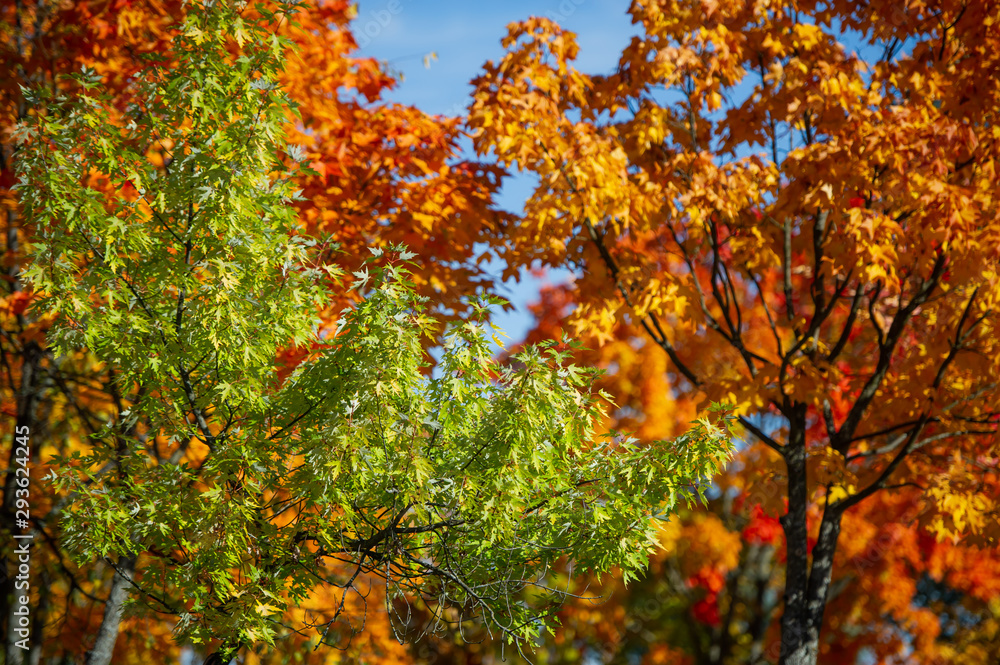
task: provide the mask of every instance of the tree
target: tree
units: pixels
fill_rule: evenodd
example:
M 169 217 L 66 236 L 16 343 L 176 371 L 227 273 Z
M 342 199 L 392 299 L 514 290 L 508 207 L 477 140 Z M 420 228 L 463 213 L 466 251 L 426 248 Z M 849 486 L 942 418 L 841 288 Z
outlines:
M 32 573 L 37 596 L 32 598 L 32 641 L 28 653 L 15 646 L 17 619 L 13 612 L 15 576 L 4 575 L 0 603 L 7 663 L 38 662 L 42 647 L 60 646 L 73 653 L 87 622 L 79 600 L 100 602 L 101 583 L 90 570 L 76 570 L 64 557 L 54 524 L 67 499 L 44 491 L 36 481 L 46 471 L 44 460 L 54 452 L 64 453 L 81 443 L 115 407 L 108 373 L 86 353 L 54 358 L 45 340 L 51 317 L 41 316 L 31 307 L 35 295 L 22 279 L 26 243 L 31 237 L 18 211 L 13 164 L 14 144 L 12 133 L 17 122 L 26 119 L 31 109 L 23 94 L 23 88 L 66 86 L 60 76 L 83 64 L 96 61 L 111 85 L 122 86 L 138 66 L 135 54 L 167 51 L 169 36 L 163 28 L 180 9 L 181 3 L 160 3 L 158 12 L 143 12 L 141 7 L 122 4 L 19 2 L 2 2 L 0 16 L 4 37 L 0 49 L 5 76 L 0 86 L 0 202 L 5 218 L 4 288 L 1 311 L 3 335 L 0 347 L 3 363 L 2 397 L 4 415 L 13 416 L 1 422 L 7 467 L 4 480 L 3 527 L 10 530 L 15 516 L 15 432 L 28 430 L 33 476 L 30 491 L 33 540 Z M 68 608 L 60 630 L 64 640 L 39 640 L 48 624 L 58 624 L 62 606 Z M 7 538 L 3 546 L 5 571 L 11 571 L 12 540 Z
M 39 595 L 32 596 L 33 640 L 28 661 L 79 655 L 92 647 L 114 571 L 102 561 L 76 566 L 66 554 L 58 520 L 68 498 L 35 481 L 47 474 L 50 457 L 89 449 L 89 436 L 126 408 L 114 386 L 114 372 L 85 349 L 57 358 L 46 338 L 52 317 L 33 305 L 36 296 L 22 278 L 34 229 L 20 216 L 13 167 L 15 125 L 40 108 L 27 102 L 22 90 L 48 88 L 73 96 L 79 92 L 78 81 L 66 76 L 87 65 L 103 78 L 103 87 L 125 108 L 134 76 L 152 67 L 168 73 L 173 66 L 176 23 L 192 3 L 137 0 L 126 2 L 0 1 L 0 59 L 11 76 L 0 79 L 0 205 L 5 213 L 5 287 L 0 303 L 2 365 L 0 395 L 5 417 L 0 423 L 8 472 L 4 484 L 3 526 L 12 525 L 15 509 L 14 434 L 21 426 L 31 430 L 33 569 Z M 277 30 L 298 45 L 277 75 L 284 91 L 298 104 L 299 117 L 289 116 L 285 131 L 290 141 L 303 147 L 306 162 L 316 168 L 293 173 L 307 200 L 294 202 L 310 234 L 330 238 L 322 261 L 335 261 L 347 271 L 329 292 L 332 302 L 321 325 L 332 330 L 343 307 L 357 299 L 350 285 L 370 247 L 407 243 L 420 267 L 410 276 L 418 293 L 435 297 L 434 319 L 449 320 L 470 312 L 474 294 L 489 286 L 489 275 L 480 268 L 483 243 L 504 215 L 491 210 L 491 193 L 498 185 L 490 167 L 456 159 L 458 130 L 454 119 L 437 118 L 380 99 L 396 82 L 377 61 L 353 56 L 356 45 L 350 30 L 351 8 L 347 2 L 326 0 L 303 7 L 294 25 L 284 21 Z M 149 657 L 179 656 L 171 638 L 171 623 L 127 616 L 123 618 L 124 640 L 117 640 L 116 662 L 147 662 Z M 368 624 L 374 642 L 354 642 L 395 657 L 391 628 L 377 615 Z M 13 597 L 14 576 L 7 576 L 0 594 L 0 616 L 17 622 L 7 601 Z M 306 347 L 282 347 L 283 375 L 309 352 Z M 23 653 L 6 639 L 6 663 L 19 663 Z M 444 219 L 462 219 L 462 232 L 446 231 Z M 314 600 L 322 607 L 336 607 L 333 593 Z M 162 150 L 151 150 L 148 157 L 155 162 L 164 158 Z M 10 538 L 2 546 L 6 558 L 13 554 Z
M 620 565 L 627 578 L 643 565 L 656 540 L 651 519 L 700 494 L 699 483 L 728 456 L 728 416 L 705 420 L 676 440 L 638 448 L 627 436 L 593 438 L 601 410 L 591 393 L 595 372 L 566 364 L 567 353 L 549 346 L 528 348 L 505 366 L 489 357 L 489 301 L 467 303 L 472 319 L 447 327 L 437 375 L 428 376 L 424 345 L 436 328 L 404 262 L 415 256 L 401 248 L 369 248 L 377 260 L 354 272 L 357 303 L 326 320 L 341 273 L 328 262 L 330 239 L 312 237 L 294 205 L 306 151 L 283 142 L 290 101 L 278 81 L 291 40 L 279 30 L 302 5 L 286 2 L 237 7 L 224 2 L 192 5 L 173 33 L 169 62 L 152 53 L 122 87 L 108 91 L 100 74 L 85 67 L 72 96 L 34 90 L 28 100 L 35 110 L 17 130 L 20 206 L 33 230 L 31 267 L 24 276 L 39 297 L 34 307 L 53 321 L 46 340 L 56 360 L 85 352 L 110 369 L 115 410 L 81 450 L 53 459 L 51 477 L 68 501 L 61 514 L 62 542 L 80 563 L 103 558 L 116 572 L 89 663 L 110 663 L 124 600 L 133 591 L 140 611 L 169 617 L 179 638 L 214 646 L 209 662 L 227 662 L 242 649 L 259 649 L 285 634 L 315 627 L 315 647 L 355 631 L 341 622 L 365 611 L 361 575 L 383 579 L 385 606 L 403 635 L 414 629 L 392 603 L 413 603 L 431 613 L 436 627 L 477 620 L 519 649 L 537 636 L 566 592 L 549 583 L 546 572 L 564 556 L 596 574 Z M 285 618 L 320 588 L 335 589 L 340 603 L 294 627 Z M 279 376 L 274 368 L 280 351 L 289 346 L 307 349 Z
M 699 403 L 727 398 L 739 404 L 740 421 L 758 448 L 766 448 L 782 465 L 769 491 L 751 474 L 737 490 L 778 504 L 785 556 L 779 663 L 815 663 L 842 529 L 862 506 L 887 493 L 908 498 L 917 508 L 905 518 L 939 539 L 965 537 L 969 546 L 996 544 L 997 534 L 996 454 L 998 367 L 997 207 L 993 183 L 997 155 L 996 120 L 997 7 L 990 3 L 766 3 L 672 1 L 633 3 L 629 11 L 641 31 L 623 52 L 615 74 L 591 77 L 571 67 L 578 49 L 571 34 L 540 18 L 511 25 L 501 61 L 487 63 L 476 83 L 468 120 L 479 154 L 493 153 L 499 164 L 533 172 L 540 182 L 500 248 L 512 271 L 537 263 L 578 269 L 578 281 L 550 295 L 550 304 L 572 307 L 567 326 L 590 339 L 638 349 L 644 360 L 662 352 L 670 362 L 663 399 Z M 650 372 L 643 361 L 626 368 L 612 394 L 622 402 L 650 404 L 655 396 L 634 394 L 629 380 Z M 865 55 L 849 54 L 838 40 L 849 39 Z

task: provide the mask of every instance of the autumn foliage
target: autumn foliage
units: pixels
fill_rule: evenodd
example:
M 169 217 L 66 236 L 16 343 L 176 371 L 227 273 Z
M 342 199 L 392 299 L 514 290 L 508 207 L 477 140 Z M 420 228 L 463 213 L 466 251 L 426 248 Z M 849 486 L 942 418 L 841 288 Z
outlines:
M 492 256 L 505 260 L 510 274 L 547 267 L 570 268 L 575 279 L 543 290 L 529 341 L 578 337 L 577 362 L 608 370 L 599 383 L 616 405 L 605 425 L 651 440 L 680 434 L 711 401 L 736 403 L 747 436 L 703 508 L 693 508 L 661 526 L 662 550 L 641 581 L 626 587 L 609 577 L 577 591 L 606 601 L 583 600 L 561 611 L 562 628 L 538 649 L 543 662 L 716 663 L 990 663 L 1000 657 L 1000 536 L 997 425 L 1000 414 L 1000 214 L 995 185 L 1000 146 L 1000 5 L 991 1 L 634 0 L 628 8 L 636 33 L 612 74 L 594 75 L 575 69 L 575 35 L 540 17 L 511 25 L 498 59 L 483 66 L 465 119 L 435 117 L 381 99 L 396 82 L 377 61 L 356 57 L 347 1 L 317 2 L 285 33 L 298 44 L 281 80 L 301 115 L 289 123 L 289 137 L 307 150 L 300 217 L 331 249 L 328 260 L 355 270 L 370 246 L 403 243 L 418 254 L 417 288 L 450 316 L 466 311 L 469 294 L 492 286 L 480 265 Z M 0 196 L 7 224 L 2 315 L 4 446 L 16 424 L 30 423 L 36 433 L 36 480 L 45 474 L 43 459 L 86 446 L 86 433 L 117 409 L 108 369 L 85 356 L 58 359 L 46 352 L 47 319 L 35 315 L 19 276 L 32 229 L 22 226 L 12 185 L 13 126 L 31 112 L 17 84 L 69 86 L 58 77 L 85 64 L 119 88 L 155 52 L 169 68 L 172 20 L 185 10 L 182 2 L 109 0 L 51 3 L 37 1 L 0 4 L 3 70 L 15 74 L 0 81 Z M 47 657 L 82 653 L 99 622 L 111 570 L 101 564 L 80 569 L 62 559 L 58 545 L 39 549 L 35 562 L 51 590 L 39 603 Z M 345 653 L 325 657 L 475 663 L 497 657 L 491 646 L 438 641 L 402 648 L 384 615 L 376 613 Z M 177 656 L 169 623 L 127 617 L 116 652 L 122 663 Z M 499 210 L 493 201 L 506 173 L 528 170 L 539 179 L 520 216 Z M 32 508 L 45 517 L 36 527 L 56 541 L 58 504 L 45 498 Z M 480 161 L 461 159 L 457 145 L 464 132 L 472 137 Z M 281 360 L 293 365 L 309 351 L 289 348 Z M 14 504 L 4 492 L 5 524 Z
M 977 576 L 996 564 L 998 367 L 998 209 L 994 183 L 998 153 L 997 8 L 994 3 L 677 2 L 633 2 L 629 10 L 637 31 L 613 74 L 593 76 L 577 70 L 575 37 L 544 18 L 510 25 L 505 54 L 478 77 L 468 120 L 478 150 L 510 168 L 534 172 L 539 182 L 503 247 L 508 266 L 570 266 L 577 278 L 544 294 L 534 335 L 578 334 L 593 348 L 580 358 L 609 369 L 606 387 L 620 405 L 619 419 L 654 431 L 711 399 L 737 402 L 748 437 L 741 458 L 719 482 L 719 496 L 706 516 L 740 537 L 739 558 L 659 580 L 696 625 L 682 645 L 698 662 L 854 662 L 855 658 L 988 658 L 989 648 L 965 646 L 992 634 L 997 607 Z M 949 618 L 959 614 L 977 617 L 967 625 Z

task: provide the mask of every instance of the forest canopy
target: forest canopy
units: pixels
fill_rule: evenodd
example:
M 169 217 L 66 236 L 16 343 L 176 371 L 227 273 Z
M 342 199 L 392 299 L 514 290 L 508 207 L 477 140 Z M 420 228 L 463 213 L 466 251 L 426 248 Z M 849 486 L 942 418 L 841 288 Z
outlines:
M 0 199 L 6 224 L 0 348 L 5 530 L 32 539 L 30 595 L 20 602 L 16 540 L 5 538 L 5 662 L 171 662 L 194 654 L 211 662 L 492 662 L 501 656 L 564 663 L 990 663 L 1000 657 L 998 478 L 1000 235 L 995 189 L 1000 101 L 1000 5 L 978 1 L 635 0 L 625 7 L 634 32 L 611 71 L 587 72 L 577 36 L 551 17 L 512 22 L 457 118 L 387 101 L 399 80 L 389 64 L 360 56 L 357 9 L 345 1 L 228 3 L 169 0 L 0 1 L 4 78 L 0 83 Z M 500 261 L 507 277 L 558 268 L 574 278 L 542 289 L 526 341 L 497 356 L 490 319 L 501 286 L 486 267 Z M 501 188 L 517 173 L 534 183 L 518 213 L 500 206 Z M 24 613 L 31 616 L 30 648 L 16 646 Z

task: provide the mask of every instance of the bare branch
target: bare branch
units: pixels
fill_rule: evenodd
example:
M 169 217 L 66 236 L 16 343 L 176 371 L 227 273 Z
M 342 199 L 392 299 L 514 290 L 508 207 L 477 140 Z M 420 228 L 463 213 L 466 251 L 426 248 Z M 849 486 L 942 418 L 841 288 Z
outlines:
M 784 455 L 784 446 L 780 444 L 757 427 L 744 416 L 740 415 L 739 418 L 739 422 L 765 444 L 780 454 Z

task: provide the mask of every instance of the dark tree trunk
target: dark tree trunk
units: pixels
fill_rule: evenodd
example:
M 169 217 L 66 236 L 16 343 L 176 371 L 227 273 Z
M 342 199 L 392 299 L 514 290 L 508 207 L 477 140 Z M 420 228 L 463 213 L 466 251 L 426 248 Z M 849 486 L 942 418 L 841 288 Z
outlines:
M 40 598 L 34 617 L 34 641 L 30 646 L 28 654 L 28 665 L 40 665 L 41 661 L 42 649 L 45 643 L 44 636 L 44 630 L 47 622 L 50 603 L 50 590 L 51 580 L 48 574 L 43 570 L 39 586 Z
M 32 435 L 38 430 L 35 415 L 39 392 L 38 381 L 43 354 L 37 344 L 31 342 L 24 347 L 22 358 L 20 384 L 17 394 L 15 433 L 28 432 L 29 446 L 38 446 Z M 15 587 L 19 563 L 16 556 L 12 560 L 5 557 L 3 564 L 6 575 L 2 588 L 5 632 L 5 664 L 10 665 L 22 665 L 27 652 L 16 644 L 21 638 L 17 631 L 21 615 L 14 614 L 21 607 L 17 600 L 22 594 Z M 18 485 L 16 481 L 16 456 L 17 446 L 16 439 L 12 438 L 5 481 L 1 515 L 5 529 L 12 529 L 15 516 L 15 502 Z M 37 457 L 32 450 L 31 458 Z
M 807 599 L 809 583 L 807 513 L 808 502 L 807 461 L 805 433 L 806 427 L 806 404 L 793 404 L 787 411 L 789 422 L 788 442 L 784 452 L 788 478 L 788 509 L 780 521 L 786 537 L 786 575 L 784 597 L 784 608 L 781 624 L 780 665 L 812 665 L 816 659 L 818 643 L 818 632 L 815 637 L 811 636 Z
M 805 407 L 796 408 L 790 420 L 789 443 L 785 456 L 788 472 L 788 512 L 780 520 L 786 536 L 787 557 L 784 613 L 782 617 L 779 665 L 815 665 L 818 657 L 820 632 L 832 578 L 833 561 L 839 538 L 843 509 L 827 506 L 824 511 L 818 537 L 813 549 L 811 565 L 809 560 L 807 519 L 808 493 L 805 440 Z

